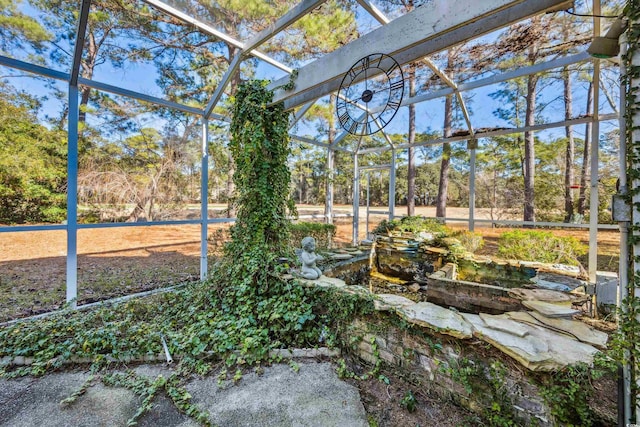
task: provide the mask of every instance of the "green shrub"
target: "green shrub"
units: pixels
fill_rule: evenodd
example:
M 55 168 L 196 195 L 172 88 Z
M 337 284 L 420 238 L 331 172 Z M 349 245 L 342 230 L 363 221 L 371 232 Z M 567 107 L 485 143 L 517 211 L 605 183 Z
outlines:
M 336 226 L 332 224 L 313 222 L 299 222 L 291 225 L 291 246 L 295 248 L 300 247 L 300 243 L 304 237 L 310 236 L 314 238 L 316 242 L 316 247 L 320 249 L 331 249 L 333 239 L 336 233 Z
M 557 372 L 546 381 L 540 389 L 541 394 L 550 408 L 555 421 L 559 424 L 571 426 L 590 426 L 594 424 L 595 419 L 595 414 L 588 401 L 592 396 L 594 392 L 592 381 L 592 373 L 590 367 L 583 363 L 568 366 Z
M 484 246 L 484 240 L 481 234 L 465 230 L 459 230 L 461 231 L 456 231 L 453 235 L 467 251 L 473 253 L 480 249 Z
M 385 234 L 391 231 L 409 232 L 413 233 L 424 232 L 438 233 L 445 234 L 449 234 L 449 229 L 440 221 L 434 218 L 428 218 L 417 216 L 409 216 L 396 220 L 390 220 L 392 221 L 383 220 L 373 231 L 374 234 Z
M 559 237 L 548 231 L 522 230 L 515 230 L 503 233 L 499 239 L 498 246 L 498 251 L 500 255 L 506 258 L 547 263 L 560 263 L 572 265 L 579 265 L 578 257 L 587 253 L 588 248 L 573 237 Z

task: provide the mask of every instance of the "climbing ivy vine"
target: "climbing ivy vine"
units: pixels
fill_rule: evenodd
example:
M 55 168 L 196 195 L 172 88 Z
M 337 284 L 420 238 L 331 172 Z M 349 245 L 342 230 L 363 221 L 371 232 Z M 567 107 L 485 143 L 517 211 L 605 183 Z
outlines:
M 305 299 L 303 288 L 283 279 L 286 265 L 277 261 L 289 254 L 290 221 L 287 216 L 296 210 L 293 201 L 289 196 L 290 172 L 287 166 L 287 159 L 290 153 L 288 133 L 288 113 L 284 111 L 282 104 L 270 105 L 274 94 L 266 88 L 266 81 L 250 81 L 240 85 L 235 97 L 230 147 L 237 168 L 233 177 L 236 188 L 237 220 L 231 231 L 231 240 L 224 249 L 224 259 L 212 276 L 226 278 L 215 282 L 220 297 L 220 309 L 242 320 L 243 328 L 256 331 L 254 339 L 243 345 L 243 349 L 249 352 L 298 341 L 305 328 L 314 317 L 310 303 Z
M 638 116 L 640 109 L 637 104 L 640 99 L 640 87 L 636 84 L 640 79 L 640 66 L 634 64 L 632 59 L 640 53 L 640 0 L 628 0 L 624 10 L 624 14 L 628 20 L 627 38 L 628 48 L 627 53 L 621 57 L 626 71 L 621 80 L 626 92 L 624 119 L 625 123 L 625 135 L 627 160 L 626 169 L 627 182 L 631 183 L 640 180 L 640 140 L 634 139 L 634 132 L 638 131 L 638 126 L 634 125 L 634 116 Z M 634 271 L 633 265 L 640 261 L 640 255 L 634 255 L 634 245 L 640 243 L 640 224 L 635 224 L 632 220 L 628 243 L 630 258 L 622 261 L 628 263 L 629 277 L 629 296 L 622 302 L 622 306 L 619 312 L 619 327 L 611 342 L 611 352 L 618 363 L 634 366 L 640 361 L 640 295 L 634 295 L 632 290 L 640 287 L 640 272 Z M 634 202 L 633 197 L 639 194 L 640 189 L 632 184 L 624 195 L 634 214 L 640 211 L 640 203 Z M 632 408 L 636 407 L 638 400 L 638 390 L 636 379 L 636 372 L 631 372 L 632 398 Z
M 151 406 L 156 395 L 163 391 L 181 411 L 204 425 L 209 425 L 208 415 L 194 404 L 183 386 L 192 374 L 206 375 L 216 370 L 222 382 L 232 372 L 234 381 L 240 379 L 247 366 L 257 366 L 272 361 L 270 349 L 339 344 L 337 336 L 352 317 L 372 310 L 372 301 L 351 295 L 339 295 L 329 290 L 303 288 L 294 280 L 286 279 L 287 258 L 292 256 L 289 245 L 290 225 L 288 217 L 295 210 L 289 195 L 290 176 L 286 164 L 289 153 L 288 134 L 288 116 L 281 105 L 271 105 L 272 95 L 261 81 L 242 84 L 236 94 L 230 146 L 236 165 L 234 179 L 237 189 L 238 220 L 232 229 L 232 241 L 225 246 L 223 258 L 213 267 L 208 281 L 186 285 L 172 292 L 82 312 L 67 309 L 44 319 L 21 322 L 0 329 L 0 376 L 43 375 L 70 361 L 90 362 L 92 375 L 81 387 L 63 402 L 66 407 L 79 399 L 92 384 L 99 380 L 108 385 L 129 388 L 142 397 L 142 404 L 129 422 L 132 426 Z M 132 360 L 140 360 L 163 353 L 164 345 L 178 363 L 174 374 L 167 378 L 148 379 L 132 374 L 112 373 L 110 368 Z

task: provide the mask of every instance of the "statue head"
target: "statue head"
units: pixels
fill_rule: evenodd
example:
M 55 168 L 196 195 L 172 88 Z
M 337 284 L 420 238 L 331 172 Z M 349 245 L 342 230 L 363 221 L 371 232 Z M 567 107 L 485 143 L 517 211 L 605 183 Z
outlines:
M 303 238 L 301 242 L 301 245 L 304 250 L 308 252 L 313 252 L 315 249 L 316 243 L 314 238 L 310 236 L 306 236 L 308 237 Z

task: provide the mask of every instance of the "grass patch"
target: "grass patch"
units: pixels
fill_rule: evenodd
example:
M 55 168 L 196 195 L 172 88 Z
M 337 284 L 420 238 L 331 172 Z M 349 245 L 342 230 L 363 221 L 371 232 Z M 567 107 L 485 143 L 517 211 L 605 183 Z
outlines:
M 548 231 L 526 230 L 514 230 L 503 233 L 500 237 L 498 243 L 498 254 L 504 258 L 538 262 L 545 263 L 559 263 L 571 265 L 580 265 L 579 258 L 587 253 L 588 247 L 575 238 L 570 236 L 559 237 Z

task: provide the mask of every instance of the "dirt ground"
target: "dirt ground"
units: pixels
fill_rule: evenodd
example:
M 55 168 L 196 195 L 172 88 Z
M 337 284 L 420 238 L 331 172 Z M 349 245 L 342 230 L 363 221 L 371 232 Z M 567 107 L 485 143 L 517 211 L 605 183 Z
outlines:
M 200 229 L 198 225 L 170 225 L 164 226 L 116 227 L 78 230 L 78 300 L 81 304 L 198 279 L 200 266 Z M 0 322 L 15 318 L 36 314 L 60 307 L 65 302 L 66 240 L 65 230 L 57 231 L 7 232 L 0 233 Z M 618 271 L 619 232 L 607 230 L 598 233 L 598 270 Z M 497 252 L 497 238 L 509 228 L 475 228 L 485 238 L 485 247 L 478 253 L 491 256 Z M 352 220 L 346 218 L 335 221 L 338 228 L 335 245 L 348 246 L 352 240 Z M 583 229 L 553 230 L 557 234 L 573 236 L 588 244 L 588 230 Z M 324 208 L 317 206 L 299 206 L 299 215 L 322 214 Z M 367 226 L 365 209 L 361 209 L 359 224 L 359 239 L 365 239 Z M 448 208 L 448 215 L 455 218 L 464 218 L 467 214 L 466 208 Z M 416 207 L 416 215 L 435 216 L 434 207 Z M 369 221 L 369 231 L 385 217 L 378 215 Z M 350 206 L 335 207 L 335 213 L 350 213 Z M 210 224 L 209 235 L 215 234 L 215 229 L 227 226 L 223 224 Z M 466 228 L 466 222 L 454 222 L 447 225 L 456 228 Z M 398 207 L 396 213 L 403 214 L 405 207 Z M 481 211 L 477 217 L 484 217 Z
M 455 404 L 450 400 L 428 393 L 421 387 L 387 370 L 382 373 L 381 378 L 370 378 L 366 380 L 350 380 L 351 384 L 359 389 L 361 398 L 369 418 L 370 425 L 381 427 L 405 427 L 428 426 L 451 427 L 479 425 L 480 420 L 469 411 Z M 408 404 L 411 397 L 413 401 L 412 405 Z

